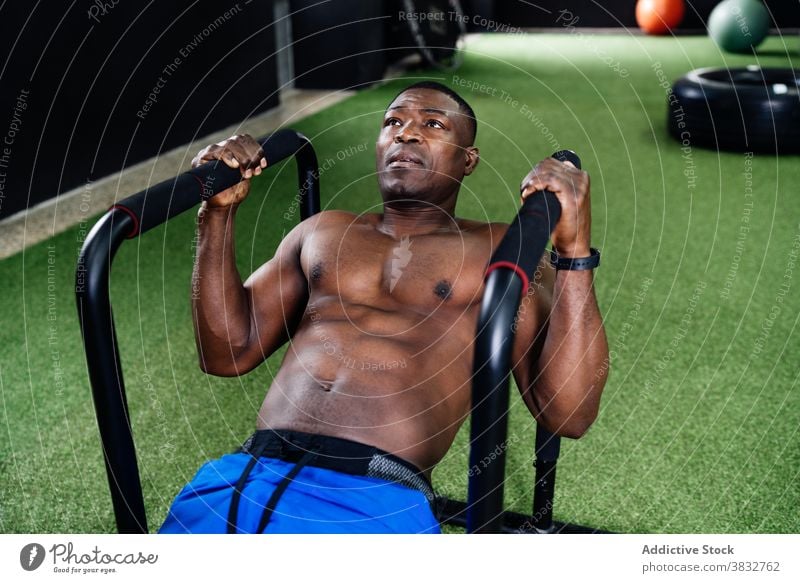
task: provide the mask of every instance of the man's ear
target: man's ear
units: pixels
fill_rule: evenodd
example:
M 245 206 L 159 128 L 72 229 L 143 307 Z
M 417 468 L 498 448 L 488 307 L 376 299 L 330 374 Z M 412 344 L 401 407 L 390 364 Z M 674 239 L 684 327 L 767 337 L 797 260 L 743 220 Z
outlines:
M 464 174 L 466 176 L 470 175 L 474 171 L 478 164 L 480 159 L 480 155 L 478 147 L 470 146 L 465 149 L 466 162 Z

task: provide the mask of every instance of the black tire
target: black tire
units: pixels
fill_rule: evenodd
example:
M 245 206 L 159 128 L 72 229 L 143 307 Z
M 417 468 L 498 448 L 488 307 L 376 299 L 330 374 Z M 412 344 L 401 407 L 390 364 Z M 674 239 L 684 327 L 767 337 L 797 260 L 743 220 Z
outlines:
M 751 66 L 744 68 L 711 68 L 694 70 L 676 81 L 668 98 L 668 128 L 671 135 L 685 146 L 693 145 L 721 150 L 744 152 L 767 152 L 785 154 L 800 152 L 800 98 L 798 72 L 787 68 L 764 68 Z
M 460 4 L 459 0 L 403 0 L 400 4 L 406 14 L 417 15 L 427 15 L 427 18 L 403 18 L 413 42 L 425 60 L 431 65 L 437 68 L 450 71 L 459 68 L 463 59 L 461 38 L 466 32 L 466 19 Z

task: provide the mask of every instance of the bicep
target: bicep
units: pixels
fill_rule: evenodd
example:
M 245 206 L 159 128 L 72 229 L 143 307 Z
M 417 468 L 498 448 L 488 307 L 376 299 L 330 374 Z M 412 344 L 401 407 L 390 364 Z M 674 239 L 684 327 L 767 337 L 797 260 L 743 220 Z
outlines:
M 308 285 L 300 260 L 303 236 L 303 225 L 301 224 L 288 234 L 279 246 L 274 257 L 253 273 L 244 284 L 251 310 L 251 345 L 257 350 L 261 360 L 265 359 L 287 341 L 302 316 L 308 300 Z

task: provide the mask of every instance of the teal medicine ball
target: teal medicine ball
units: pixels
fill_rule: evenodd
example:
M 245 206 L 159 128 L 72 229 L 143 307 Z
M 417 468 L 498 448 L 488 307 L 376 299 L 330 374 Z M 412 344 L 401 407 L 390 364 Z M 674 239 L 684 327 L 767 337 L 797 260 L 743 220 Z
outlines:
M 719 47 L 730 52 L 749 52 L 761 43 L 768 34 L 770 19 L 767 9 L 760 0 L 724 0 L 717 5 L 711 13 L 708 22 L 708 30 L 709 34 Z

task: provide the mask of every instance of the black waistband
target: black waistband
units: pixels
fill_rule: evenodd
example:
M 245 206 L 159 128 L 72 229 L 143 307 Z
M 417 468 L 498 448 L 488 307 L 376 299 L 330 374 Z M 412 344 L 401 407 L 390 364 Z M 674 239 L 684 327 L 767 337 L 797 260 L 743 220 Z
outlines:
M 287 430 L 258 430 L 236 451 L 246 453 L 252 456 L 239 478 L 232 494 L 227 523 L 227 532 L 232 533 L 240 532 L 237 525 L 240 498 L 250 473 L 260 457 L 269 457 L 291 462 L 295 464 L 274 490 L 265 506 L 255 532 L 264 532 L 283 494 L 304 466 L 309 465 L 350 474 L 382 478 L 423 492 L 430 503 L 434 504 L 435 496 L 429 481 L 414 465 L 378 448 L 344 439 Z
M 375 459 L 381 459 L 404 467 L 424 482 L 419 489 L 427 493 L 433 491 L 430 482 L 420 469 L 408 461 L 376 447 L 345 439 L 290 430 L 274 430 L 269 429 L 255 431 L 236 452 L 252 453 L 261 451 L 260 456 L 275 458 L 290 462 L 298 462 L 307 452 L 314 451 L 316 456 L 307 465 L 338 471 L 346 474 L 366 476 L 374 475 Z

